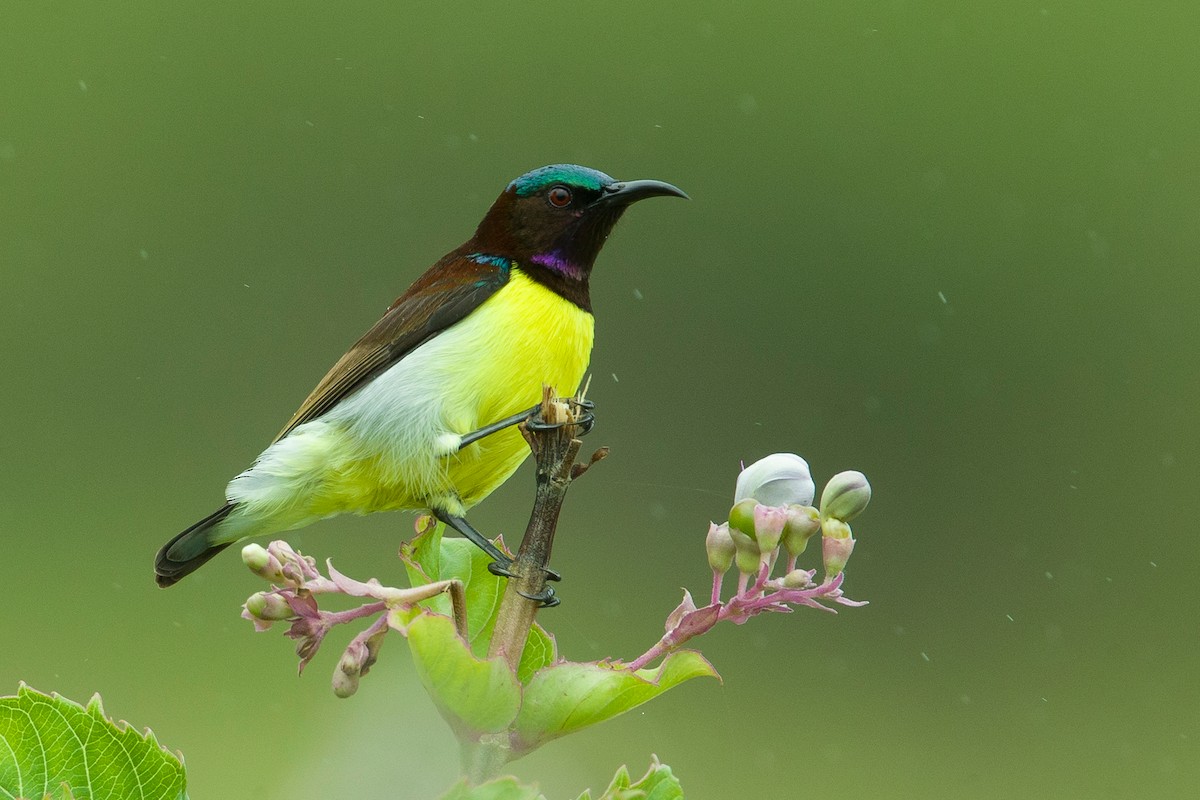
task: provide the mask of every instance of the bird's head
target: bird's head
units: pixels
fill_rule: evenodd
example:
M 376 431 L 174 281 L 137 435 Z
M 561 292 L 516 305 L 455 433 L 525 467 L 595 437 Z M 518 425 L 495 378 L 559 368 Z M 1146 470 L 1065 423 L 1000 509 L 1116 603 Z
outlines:
M 596 257 L 613 227 L 630 204 L 647 197 L 667 195 L 687 198 L 686 194 L 671 184 L 653 180 L 619 181 L 597 170 L 575 165 L 560 164 L 540 167 L 513 180 L 491 207 L 472 241 L 481 252 L 511 258 L 525 269 L 535 271 L 553 282 L 575 282 L 585 286 Z

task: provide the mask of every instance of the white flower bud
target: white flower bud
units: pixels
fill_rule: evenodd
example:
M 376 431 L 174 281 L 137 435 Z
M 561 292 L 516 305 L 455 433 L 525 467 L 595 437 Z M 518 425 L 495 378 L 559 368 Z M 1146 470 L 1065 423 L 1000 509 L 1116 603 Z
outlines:
M 735 503 L 751 497 L 766 506 L 810 505 L 814 499 L 815 488 L 807 462 L 798 455 L 787 453 L 777 453 L 760 459 L 741 471 L 736 482 Z

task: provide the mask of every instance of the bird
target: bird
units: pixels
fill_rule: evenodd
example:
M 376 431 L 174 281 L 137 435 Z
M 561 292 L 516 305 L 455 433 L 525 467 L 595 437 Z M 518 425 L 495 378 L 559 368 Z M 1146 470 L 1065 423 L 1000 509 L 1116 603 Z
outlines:
M 493 560 L 491 570 L 504 576 L 512 561 L 466 520 L 466 512 L 508 479 L 530 452 L 516 426 L 536 409 L 545 384 L 564 397 L 573 394 L 584 377 L 593 344 L 594 320 L 588 285 L 595 259 L 618 220 L 631 203 L 654 196 L 689 197 L 675 185 L 655 180 L 618 181 L 598 170 L 571 164 L 554 164 L 532 170 L 509 182 L 467 241 L 442 257 L 389 306 L 384 315 L 336 362 L 254 463 L 227 483 L 224 505 L 170 539 L 155 555 L 156 582 L 161 588 L 173 585 L 237 541 L 291 530 L 343 513 L 365 514 L 393 510 L 426 511 L 483 549 Z

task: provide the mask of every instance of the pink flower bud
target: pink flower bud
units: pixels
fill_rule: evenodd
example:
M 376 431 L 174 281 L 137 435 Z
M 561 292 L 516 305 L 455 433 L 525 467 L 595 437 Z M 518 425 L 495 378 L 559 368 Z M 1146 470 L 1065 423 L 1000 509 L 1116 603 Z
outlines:
M 736 552 L 736 546 L 730 534 L 728 522 L 718 526 L 714 523 L 710 523 L 710 527 L 706 540 L 706 547 L 708 562 L 713 571 L 720 574 L 727 572 L 732 565 Z
M 352 696 L 358 691 L 360 680 L 360 676 L 358 672 L 351 673 L 345 672 L 339 664 L 334 671 L 332 681 L 332 686 L 334 694 L 338 697 L 344 699 Z
M 267 549 L 268 553 L 276 559 L 281 566 L 281 576 L 284 581 L 300 586 L 306 581 L 321 576 L 315 566 L 315 560 L 296 551 L 286 541 L 280 540 L 271 541 Z
M 335 695 L 341 698 L 351 697 L 357 691 L 364 664 L 370 655 L 366 644 L 353 640 L 344 652 L 335 668 L 332 681 L 332 685 Z
M 786 524 L 788 520 L 788 512 L 786 507 L 774 507 L 760 504 L 753 509 L 755 537 L 760 549 L 764 553 L 771 553 L 777 549 Z
M 848 536 L 844 538 L 836 538 L 827 536 L 822 539 L 823 547 L 823 557 L 826 582 L 842 572 L 854 548 L 855 540 Z

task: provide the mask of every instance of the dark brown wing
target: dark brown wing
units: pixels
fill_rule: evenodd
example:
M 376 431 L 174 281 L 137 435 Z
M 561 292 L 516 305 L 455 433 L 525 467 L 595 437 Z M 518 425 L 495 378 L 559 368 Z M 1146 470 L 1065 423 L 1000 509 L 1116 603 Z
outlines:
M 467 316 L 507 282 L 510 270 L 496 262 L 481 263 L 462 255 L 457 251 L 444 258 L 422 276 L 392 305 L 381 319 L 348 350 L 317 385 L 276 438 L 281 439 L 298 426 L 322 415 L 377 374 L 385 370 L 419 345 Z

